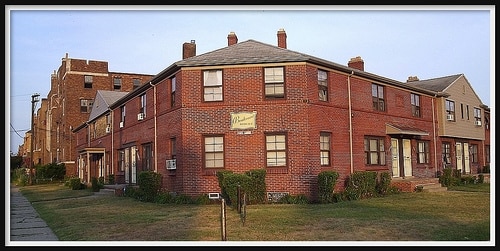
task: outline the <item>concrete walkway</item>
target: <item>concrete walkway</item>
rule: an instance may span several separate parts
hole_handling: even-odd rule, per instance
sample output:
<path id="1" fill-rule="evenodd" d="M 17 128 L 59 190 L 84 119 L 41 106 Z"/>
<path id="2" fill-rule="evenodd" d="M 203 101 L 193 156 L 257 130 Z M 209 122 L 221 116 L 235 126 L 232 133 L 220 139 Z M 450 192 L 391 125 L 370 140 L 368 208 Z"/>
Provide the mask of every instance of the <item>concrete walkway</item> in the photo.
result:
<path id="1" fill-rule="evenodd" d="M 17 244 L 13 242 L 32 241 L 58 241 L 57 237 L 54 233 L 48 226 L 45 221 L 41 219 L 39 215 L 28 200 L 22 195 L 18 188 L 11 184 L 10 191 L 10 240 L 8 240 L 6 235 L 6 246 L 10 242 L 12 242 L 11 244 Z"/>

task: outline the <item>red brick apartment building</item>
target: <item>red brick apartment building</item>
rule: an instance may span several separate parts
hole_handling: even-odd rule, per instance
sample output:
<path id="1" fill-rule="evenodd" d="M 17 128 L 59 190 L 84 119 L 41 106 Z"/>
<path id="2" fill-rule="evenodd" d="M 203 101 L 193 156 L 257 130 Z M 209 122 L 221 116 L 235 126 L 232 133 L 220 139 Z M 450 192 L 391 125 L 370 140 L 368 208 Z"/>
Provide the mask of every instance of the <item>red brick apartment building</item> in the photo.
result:
<path id="1" fill-rule="evenodd" d="M 126 93 L 135 89 L 151 79 L 153 75 L 113 72 L 108 71 L 108 62 L 69 58 L 66 54 L 59 69 L 51 75 L 51 88 L 46 98 L 41 98 L 41 105 L 37 112 L 34 122 L 34 164 L 65 163 L 68 175 L 77 175 L 76 163 L 77 156 L 76 143 L 72 130 L 88 120 L 98 90 L 111 90 Z M 28 149 L 29 145 L 25 143 L 21 149 Z M 27 151 L 23 150 L 23 155 L 27 155 Z M 27 136 L 31 138 L 31 133 Z"/>
<path id="2" fill-rule="evenodd" d="M 421 81 L 414 77 L 403 83 L 364 71 L 364 61 L 359 57 L 352 58 L 347 66 L 287 49 L 285 31 L 281 29 L 277 33 L 277 46 L 251 40 L 238 43 L 237 35 L 232 32 L 227 36 L 228 46 L 197 56 L 195 41 L 183 44 L 183 59 L 172 64 L 143 85 L 121 97 L 108 93 L 98 93 L 90 118 L 74 128 L 79 175 L 83 180 L 89 182 L 91 177 L 114 177 L 115 182 L 121 184 L 136 184 L 138 172 L 150 170 L 160 173 L 163 178 L 163 187 L 172 192 L 193 196 L 220 191 L 216 174 L 219 170 L 230 170 L 238 174 L 253 169 L 265 169 L 268 196 L 274 193 L 303 194 L 314 199 L 317 195 L 317 175 L 323 171 L 337 171 L 340 175 L 336 190 L 342 190 L 346 178 L 354 172 L 361 171 L 390 172 L 394 180 L 414 178 L 435 178 L 444 167 L 443 152 L 450 165 L 455 165 L 465 173 L 475 173 L 478 167 L 485 164 L 485 125 L 474 121 L 482 120 L 486 109 L 462 74 L 438 79 Z M 469 159 L 463 150 L 458 155 L 456 147 L 465 148 L 476 146 L 477 158 Z M 457 110 L 460 106 L 467 107 L 471 117 L 461 117 L 465 110 Z M 452 121 L 446 118 L 452 113 L 455 117 Z M 451 101 L 456 105 L 449 108 Z"/>

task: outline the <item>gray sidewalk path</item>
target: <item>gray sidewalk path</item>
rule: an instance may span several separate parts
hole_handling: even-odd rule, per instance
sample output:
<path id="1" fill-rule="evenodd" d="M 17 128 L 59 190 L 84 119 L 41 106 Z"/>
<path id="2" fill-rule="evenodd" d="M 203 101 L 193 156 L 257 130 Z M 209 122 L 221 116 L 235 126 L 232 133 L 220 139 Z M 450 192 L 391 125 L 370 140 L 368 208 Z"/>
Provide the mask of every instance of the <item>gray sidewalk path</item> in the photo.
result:
<path id="1" fill-rule="evenodd" d="M 11 185 L 10 190 L 10 242 L 19 241 L 58 241 L 57 237 L 54 233 L 48 226 L 44 220 L 40 218 L 38 213 L 31 204 L 21 193 L 17 187 Z M 7 239 L 5 243 L 9 243 Z"/>

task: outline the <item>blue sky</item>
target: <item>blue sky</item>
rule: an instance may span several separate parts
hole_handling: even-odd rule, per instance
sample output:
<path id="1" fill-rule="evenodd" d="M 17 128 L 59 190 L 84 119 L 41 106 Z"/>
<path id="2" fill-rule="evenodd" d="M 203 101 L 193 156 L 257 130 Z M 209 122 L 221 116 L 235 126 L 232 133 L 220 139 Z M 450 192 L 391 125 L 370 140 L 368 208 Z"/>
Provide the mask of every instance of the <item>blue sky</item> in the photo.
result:
<path id="1" fill-rule="evenodd" d="M 119 72 L 157 74 L 173 63 L 182 59 L 182 44 L 195 39 L 197 56 L 227 46 L 228 32 L 235 32 L 239 42 L 251 39 L 277 46 L 277 32 L 281 27 L 287 32 L 287 49 L 319 57 L 345 66 L 350 59 L 359 55 L 364 61 L 365 71 L 403 82 L 410 76 L 417 76 L 421 80 L 463 73 L 483 103 L 491 107 L 494 121 L 494 20 L 494 5 L 486 6 L 376 6 L 211 6 L 45 6 L 6 5 L 6 124 L 10 132 L 6 147 L 10 143 L 10 151 L 16 153 L 30 127 L 31 115 L 31 95 L 38 92 L 41 98 L 46 98 L 50 88 L 50 76 L 61 64 L 61 60 L 67 52 L 70 58 L 108 61 L 110 71 Z"/>

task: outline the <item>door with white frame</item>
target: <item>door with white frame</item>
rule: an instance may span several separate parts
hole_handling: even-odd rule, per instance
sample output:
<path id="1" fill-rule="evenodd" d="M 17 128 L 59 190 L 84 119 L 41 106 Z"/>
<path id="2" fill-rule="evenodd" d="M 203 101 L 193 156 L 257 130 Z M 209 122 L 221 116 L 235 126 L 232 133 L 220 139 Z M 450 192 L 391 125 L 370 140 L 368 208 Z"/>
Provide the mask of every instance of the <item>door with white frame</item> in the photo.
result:
<path id="1" fill-rule="evenodd" d="M 403 139 L 391 138 L 391 147 L 392 173 L 393 177 L 408 177 L 412 176 L 412 171 L 411 148 L 411 139 Z"/>

